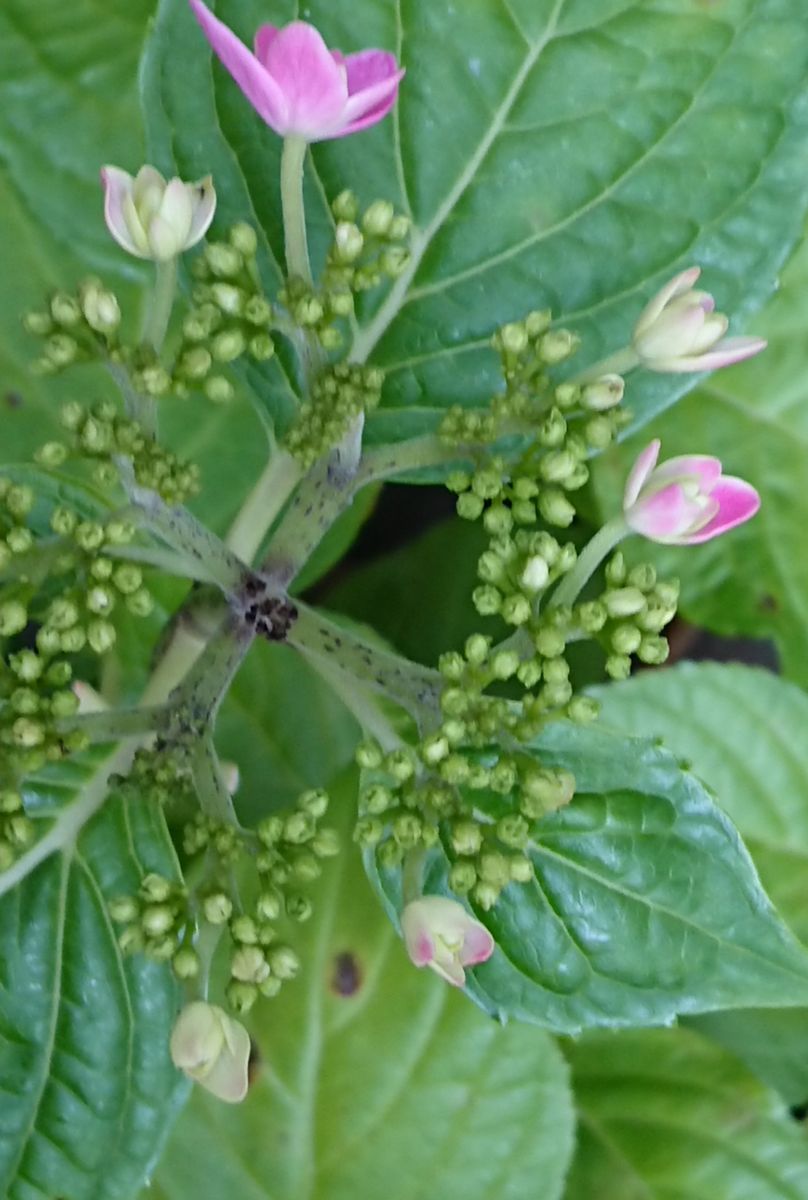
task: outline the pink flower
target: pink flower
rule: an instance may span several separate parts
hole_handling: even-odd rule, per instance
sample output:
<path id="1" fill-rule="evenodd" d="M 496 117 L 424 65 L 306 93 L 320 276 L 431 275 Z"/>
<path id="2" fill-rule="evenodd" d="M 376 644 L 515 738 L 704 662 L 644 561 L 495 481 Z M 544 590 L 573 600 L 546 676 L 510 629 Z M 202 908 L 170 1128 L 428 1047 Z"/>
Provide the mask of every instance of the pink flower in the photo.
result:
<path id="1" fill-rule="evenodd" d="M 656 467 L 661 442 L 655 439 L 637 458 L 627 479 L 623 505 L 626 522 L 632 530 L 660 543 L 673 544 L 698 544 L 709 540 L 750 519 L 760 508 L 760 497 L 755 488 L 741 479 L 722 475 L 722 464 L 717 458 L 701 455 L 675 457 Z"/>
<path id="2" fill-rule="evenodd" d="M 105 218 L 107 226 L 114 239 L 129 253 L 137 257 L 161 261 L 172 259 L 201 240 L 212 222 L 216 205 L 216 195 L 210 175 L 192 184 L 174 178 L 168 182 L 155 168 L 147 165 L 140 168 L 136 178 L 117 167 L 107 165 L 101 169 L 101 178 L 105 193 Z"/>
<path id="3" fill-rule="evenodd" d="M 404 71 L 399 69 L 394 55 L 380 50 L 368 50 L 345 56 L 338 51 L 329 51 L 317 29 L 304 21 L 296 21 L 280 29 L 268 24 L 259 27 L 255 39 L 255 55 L 199 0 L 189 0 L 195 16 L 217 56 L 264 121 L 280 136 L 296 136 L 311 142 L 340 137 L 366 128 L 380 121 L 393 107 Z"/>
<path id="4" fill-rule="evenodd" d="M 174 1065 L 218 1098 L 229 1103 L 237 1103 L 244 1099 L 248 1088 L 248 1070 L 250 1051 L 250 1038 L 245 1028 L 220 1008 L 201 1001 L 196 1001 L 187 1005 L 178 1016 L 171 1035 L 170 1052 Z"/>
<path id="5" fill-rule="evenodd" d="M 494 951 L 494 940 L 490 932 L 456 901 L 441 896 L 425 896 L 408 904 L 402 914 L 401 923 L 408 955 L 417 967 L 428 966 L 450 984 L 461 987 L 465 984 L 464 967 L 486 961 Z"/>
<path id="6" fill-rule="evenodd" d="M 765 340 L 755 337 L 725 338 L 729 322 L 725 315 L 714 311 L 715 303 L 711 294 L 692 288 L 700 274 L 700 268 L 693 267 L 675 276 L 656 294 L 643 311 L 635 325 L 632 337 L 632 346 L 642 364 L 654 371 L 679 373 L 710 370 L 732 364 L 759 353 L 767 344 Z"/>

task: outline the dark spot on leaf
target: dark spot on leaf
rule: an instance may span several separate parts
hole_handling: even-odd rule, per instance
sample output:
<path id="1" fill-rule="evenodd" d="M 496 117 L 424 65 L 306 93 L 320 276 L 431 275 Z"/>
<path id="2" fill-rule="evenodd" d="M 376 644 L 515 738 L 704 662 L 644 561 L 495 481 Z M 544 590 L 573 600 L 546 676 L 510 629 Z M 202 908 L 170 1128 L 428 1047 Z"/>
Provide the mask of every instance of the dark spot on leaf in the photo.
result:
<path id="1" fill-rule="evenodd" d="M 790 1113 L 794 1120 L 800 1122 L 804 1122 L 808 1116 L 808 1101 L 801 1104 L 795 1105 L 790 1108 Z"/>
<path id="2" fill-rule="evenodd" d="M 331 988 L 336 995 L 343 997 L 350 997 L 355 995 L 360 989 L 362 982 L 362 974 L 359 962 L 355 954 L 349 951 L 345 951 L 336 955 L 334 959 L 334 967 L 331 982 Z"/>
<path id="3" fill-rule="evenodd" d="M 775 597 L 767 594 L 761 597 L 758 604 L 759 612 L 766 613 L 774 613 L 779 611 L 779 603 Z"/>
<path id="4" fill-rule="evenodd" d="M 5 403 L 9 408 L 14 409 L 21 407 L 23 403 L 23 396 L 18 392 L 14 390 L 10 390 L 5 393 Z"/>

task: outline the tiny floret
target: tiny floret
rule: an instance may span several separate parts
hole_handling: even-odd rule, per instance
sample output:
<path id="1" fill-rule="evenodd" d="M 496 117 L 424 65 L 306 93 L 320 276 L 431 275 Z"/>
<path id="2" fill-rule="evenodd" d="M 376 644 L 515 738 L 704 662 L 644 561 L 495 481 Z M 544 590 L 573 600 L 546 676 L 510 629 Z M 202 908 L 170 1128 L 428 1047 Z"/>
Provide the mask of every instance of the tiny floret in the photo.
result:
<path id="1" fill-rule="evenodd" d="M 675 276 L 649 302 L 636 323 L 632 337 L 632 346 L 641 363 L 651 370 L 666 373 L 681 373 L 710 370 L 730 365 L 757 354 L 767 346 L 766 340 L 756 337 L 725 337 L 730 322 L 725 315 L 715 311 L 715 302 L 711 294 L 694 288 L 700 274 L 700 268 L 693 267 Z"/>
<path id="2" fill-rule="evenodd" d="M 229 1103 L 237 1103 L 244 1099 L 248 1086 L 248 1064 L 250 1052 L 250 1038 L 245 1028 L 220 1008 L 201 1001 L 196 1001 L 187 1005 L 179 1015 L 172 1031 L 170 1043 L 171 1058 L 175 1066 L 218 1098 Z"/>
<path id="3" fill-rule="evenodd" d="M 175 178 L 168 181 L 152 166 L 143 166 L 134 177 L 119 168 L 107 165 L 101 169 L 101 178 L 105 193 L 105 220 L 111 234 L 122 248 L 136 257 L 166 262 L 198 243 L 208 230 L 215 212 L 216 196 L 211 176 L 190 184 Z"/>
<path id="4" fill-rule="evenodd" d="M 493 954 L 494 940 L 487 928 L 469 914 L 461 904 L 449 898 L 438 896 L 425 896 L 408 904 L 402 914 L 401 923 L 408 955 L 417 967 L 429 967 L 450 984 L 461 988 L 465 983 L 465 967 L 484 962 Z"/>
<path id="5" fill-rule="evenodd" d="M 263 24 L 255 35 L 254 54 L 199 0 L 190 0 L 191 8 L 213 50 L 259 115 L 275 132 L 284 137 L 298 137 L 310 142 L 337 138 L 368 128 L 384 118 L 394 105 L 403 70 L 399 68 L 394 55 L 381 50 L 371 49 L 348 55 L 329 50 L 318 31 L 305 21 L 295 21 L 281 28 Z"/>
<path id="6" fill-rule="evenodd" d="M 716 458 L 703 455 L 678 456 L 656 466 L 661 443 L 655 439 L 638 457 L 628 477 L 624 497 L 624 513 L 627 524 L 634 531 L 654 541 L 667 544 L 696 544 L 705 542 L 749 520 L 760 508 L 760 497 L 755 488 L 743 480 L 722 474 L 722 463 Z"/>

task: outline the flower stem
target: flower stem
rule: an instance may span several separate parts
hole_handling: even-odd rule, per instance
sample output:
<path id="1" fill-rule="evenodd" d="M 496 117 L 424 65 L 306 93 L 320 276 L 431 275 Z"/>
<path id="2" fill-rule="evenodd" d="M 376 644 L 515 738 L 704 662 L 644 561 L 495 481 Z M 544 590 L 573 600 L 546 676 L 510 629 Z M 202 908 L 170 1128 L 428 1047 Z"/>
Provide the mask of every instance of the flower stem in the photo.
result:
<path id="1" fill-rule="evenodd" d="M 402 898 L 405 905 L 420 898 L 423 893 L 423 875 L 426 858 L 426 851 L 422 846 L 407 853 L 404 861 L 402 875 Z"/>
<path id="2" fill-rule="evenodd" d="M 583 384 L 591 382 L 607 374 L 613 374 L 624 375 L 640 365 L 640 360 L 633 348 L 628 346 L 597 362 L 567 382 L 575 384 Z"/>
<path id="3" fill-rule="evenodd" d="M 167 330 L 175 295 L 177 275 L 177 258 L 156 262 L 155 282 L 145 316 L 143 335 L 143 341 L 149 344 L 158 355 L 161 351 Z"/>
<path id="4" fill-rule="evenodd" d="M 281 164 L 281 191 L 287 273 L 291 277 L 299 277 L 310 285 L 312 281 L 308 250 L 303 193 L 303 170 L 307 146 L 305 139 L 295 136 L 290 136 L 284 139 Z"/>
<path id="5" fill-rule="evenodd" d="M 253 560 L 269 530 L 299 481 L 302 473 L 299 463 L 286 451 L 281 449 L 272 454 L 263 473 L 258 480 L 232 524 L 226 539 L 227 546 L 239 559 L 248 564 Z"/>
<path id="6" fill-rule="evenodd" d="M 105 709 L 101 711 L 80 713 L 59 721 L 57 727 L 61 733 L 79 730 L 86 734 L 93 743 L 118 741 L 132 737 L 141 737 L 158 729 L 164 725 L 168 710 L 164 704 L 152 706 L 127 709 Z"/>
<path id="7" fill-rule="evenodd" d="M 599 565 L 630 531 L 622 513 L 601 528 L 584 548 L 571 571 L 563 578 L 550 600 L 548 608 L 573 604 Z"/>

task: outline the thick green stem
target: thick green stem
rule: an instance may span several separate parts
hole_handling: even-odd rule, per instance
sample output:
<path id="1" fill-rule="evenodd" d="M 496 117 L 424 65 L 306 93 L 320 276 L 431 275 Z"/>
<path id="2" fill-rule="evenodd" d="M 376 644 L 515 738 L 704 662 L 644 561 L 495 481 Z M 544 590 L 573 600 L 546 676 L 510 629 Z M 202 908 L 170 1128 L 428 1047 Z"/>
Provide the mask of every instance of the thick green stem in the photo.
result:
<path id="1" fill-rule="evenodd" d="M 287 273 L 291 277 L 301 278 L 308 284 L 313 283 L 309 260 L 303 194 L 303 171 L 307 146 L 305 139 L 295 136 L 289 136 L 284 140 L 281 163 L 281 192 Z"/>
<path id="2" fill-rule="evenodd" d="M 245 563 L 251 563 L 276 518 L 284 507 L 301 478 L 302 472 L 300 465 L 287 451 L 281 449 L 273 453 L 267 465 L 232 524 L 226 539 L 226 544 L 235 555 Z"/>
<path id="3" fill-rule="evenodd" d="M 150 345 L 158 355 L 161 351 L 167 330 L 174 302 L 177 276 L 177 259 L 173 258 L 165 261 L 157 262 L 154 285 L 145 316 L 143 335 L 143 341 Z"/>
<path id="4" fill-rule="evenodd" d="M 357 484 L 361 485 L 378 480 L 391 479 L 408 472 L 440 466 L 461 465 L 469 462 L 472 448 L 447 444 L 436 435 L 431 434 L 397 443 L 372 446 L 366 449 L 356 476 Z"/>
<path id="5" fill-rule="evenodd" d="M 583 384 L 592 382 L 608 374 L 624 375 L 640 365 L 640 360 L 632 347 L 626 347 L 618 351 L 594 364 L 568 381 L 574 384 Z"/>
<path id="6" fill-rule="evenodd" d="M 426 858 L 426 851 L 422 846 L 408 852 L 404 860 L 402 876 L 402 895 L 405 906 L 423 895 L 423 875 Z"/>
<path id="7" fill-rule="evenodd" d="M 156 407 L 154 398 L 140 393 L 135 388 L 127 368 L 118 363 L 107 362 L 106 367 L 118 386 L 123 398 L 125 411 L 128 417 L 138 423 L 146 434 L 152 439 L 156 434 Z"/>
<path id="8" fill-rule="evenodd" d="M 368 642 L 340 626 L 303 604 L 296 604 L 297 617 L 288 634 L 289 644 L 327 662 L 344 674 L 351 676 L 361 684 L 385 695 L 409 712 L 421 725 L 436 721 L 439 715 L 438 702 L 442 681 L 439 673 Z"/>
<path id="9" fill-rule="evenodd" d="M 620 514 L 601 528 L 584 548 L 571 571 L 564 577 L 549 601 L 549 608 L 573 604 L 599 565 L 630 531 L 622 514 Z"/>
<path id="10" fill-rule="evenodd" d="M 97 743 L 117 741 L 132 737 L 141 737 L 158 730 L 165 725 L 168 711 L 166 705 L 155 705 L 128 709 L 105 709 L 101 711 L 79 713 L 72 717 L 62 719 L 56 724 L 60 734 L 78 730 L 86 734 L 91 742 Z"/>

